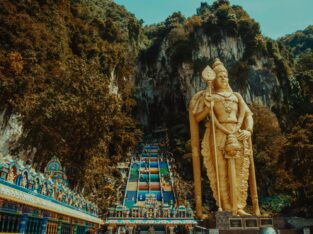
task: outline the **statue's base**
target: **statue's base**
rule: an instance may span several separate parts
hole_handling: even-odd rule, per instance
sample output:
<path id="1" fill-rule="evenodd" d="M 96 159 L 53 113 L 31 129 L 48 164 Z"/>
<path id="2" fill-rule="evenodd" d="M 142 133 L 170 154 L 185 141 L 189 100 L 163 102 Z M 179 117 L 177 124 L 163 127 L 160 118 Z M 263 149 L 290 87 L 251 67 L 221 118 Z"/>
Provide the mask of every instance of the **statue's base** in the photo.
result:
<path id="1" fill-rule="evenodd" d="M 210 234 L 300 234 L 298 233 L 310 234 L 309 229 L 302 230 L 304 231 L 299 233 L 299 230 L 293 229 L 286 221 L 284 217 L 275 217 L 259 216 L 261 217 L 253 216 L 235 216 L 231 214 L 233 213 L 222 211 L 224 212 L 216 212 L 209 217 L 211 218 L 204 220 L 198 220 L 199 231 L 196 227 L 196 231 L 203 233 Z"/>
<path id="2" fill-rule="evenodd" d="M 215 213 L 216 223 L 216 228 L 220 230 L 252 230 L 250 231 L 255 230 L 257 231 L 262 228 L 269 227 L 273 227 L 273 218 L 269 217 L 243 216 L 234 216 L 231 212 L 223 211 L 221 212 L 217 212 Z"/>

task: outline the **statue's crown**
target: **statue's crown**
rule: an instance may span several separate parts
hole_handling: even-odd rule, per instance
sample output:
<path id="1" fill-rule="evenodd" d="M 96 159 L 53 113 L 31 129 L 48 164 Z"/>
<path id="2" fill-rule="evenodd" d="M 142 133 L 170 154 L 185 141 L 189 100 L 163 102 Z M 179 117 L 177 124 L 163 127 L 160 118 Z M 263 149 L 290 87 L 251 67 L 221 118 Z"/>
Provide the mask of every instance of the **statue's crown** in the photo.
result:
<path id="1" fill-rule="evenodd" d="M 221 59 L 216 58 L 212 66 L 212 68 L 215 72 L 216 73 L 220 72 L 222 71 L 227 72 L 227 71 L 224 65 L 220 60 Z"/>

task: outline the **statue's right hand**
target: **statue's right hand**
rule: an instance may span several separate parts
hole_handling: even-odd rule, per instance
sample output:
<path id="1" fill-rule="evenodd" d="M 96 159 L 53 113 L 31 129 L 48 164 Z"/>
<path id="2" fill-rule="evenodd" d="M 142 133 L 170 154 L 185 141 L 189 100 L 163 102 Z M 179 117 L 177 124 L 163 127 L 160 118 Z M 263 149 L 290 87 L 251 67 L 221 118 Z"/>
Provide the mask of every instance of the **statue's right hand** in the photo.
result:
<path id="1" fill-rule="evenodd" d="M 206 95 L 204 101 L 207 107 L 211 107 L 209 106 L 214 105 L 214 98 L 210 95 Z"/>
<path id="2" fill-rule="evenodd" d="M 208 102 L 213 102 L 214 100 L 214 98 L 212 96 L 206 95 L 205 100 Z"/>

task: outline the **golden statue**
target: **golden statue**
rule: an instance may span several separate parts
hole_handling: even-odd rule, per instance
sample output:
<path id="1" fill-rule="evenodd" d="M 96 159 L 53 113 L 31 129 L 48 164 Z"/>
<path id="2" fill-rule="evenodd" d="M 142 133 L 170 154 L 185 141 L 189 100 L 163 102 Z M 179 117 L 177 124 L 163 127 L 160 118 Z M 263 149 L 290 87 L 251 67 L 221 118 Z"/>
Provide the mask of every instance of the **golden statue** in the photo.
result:
<path id="1" fill-rule="evenodd" d="M 27 186 L 27 178 L 25 174 L 23 174 L 22 179 L 21 185 L 26 188 Z"/>
<path id="2" fill-rule="evenodd" d="M 9 170 L 7 177 L 7 181 L 11 183 L 14 183 L 15 182 L 15 178 L 16 178 L 15 172 L 13 167 L 10 167 Z"/>
<path id="3" fill-rule="evenodd" d="M 200 148 L 199 123 L 204 120 L 206 129 L 201 145 L 201 152 L 215 200 L 220 211 L 229 211 L 236 215 L 250 215 L 243 210 L 246 206 L 248 184 L 248 179 L 250 184 L 250 190 L 253 206 L 253 211 L 255 215 L 260 215 L 257 192 L 251 137 L 253 129 L 253 122 L 252 113 L 239 93 L 233 92 L 228 82 L 228 72 L 218 58 L 211 68 L 207 66 L 202 73 L 202 77 L 208 85 L 208 89 L 200 91 L 193 96 L 190 102 L 189 109 L 192 155 L 194 179 L 195 192 L 196 214 L 198 218 L 205 218 L 202 209 L 201 175 L 200 156 Z"/>

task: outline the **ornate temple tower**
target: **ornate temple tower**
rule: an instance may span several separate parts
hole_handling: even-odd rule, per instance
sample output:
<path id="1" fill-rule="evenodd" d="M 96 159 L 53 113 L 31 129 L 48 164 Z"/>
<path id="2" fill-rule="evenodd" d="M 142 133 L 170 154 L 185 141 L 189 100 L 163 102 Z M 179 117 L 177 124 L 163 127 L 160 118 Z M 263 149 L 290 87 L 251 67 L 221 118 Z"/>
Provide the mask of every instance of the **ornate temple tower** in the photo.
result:
<path id="1" fill-rule="evenodd" d="M 48 163 L 44 171 L 44 175 L 51 178 L 55 183 L 61 184 L 67 186 L 68 186 L 68 182 L 67 177 L 65 172 L 65 168 L 63 168 L 59 160 L 55 155 Z"/>

